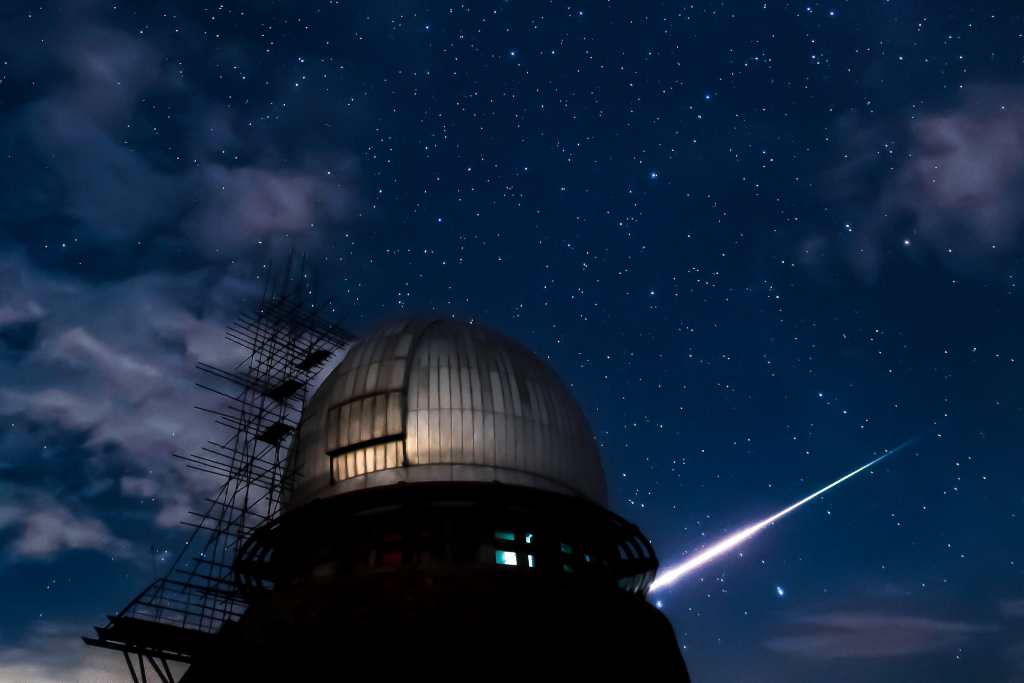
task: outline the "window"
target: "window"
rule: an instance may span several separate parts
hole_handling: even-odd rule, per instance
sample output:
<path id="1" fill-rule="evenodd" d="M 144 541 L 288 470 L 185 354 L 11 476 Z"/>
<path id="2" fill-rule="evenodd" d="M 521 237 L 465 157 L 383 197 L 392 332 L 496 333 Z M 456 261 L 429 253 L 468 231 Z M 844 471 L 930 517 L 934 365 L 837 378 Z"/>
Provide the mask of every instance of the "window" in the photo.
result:
<path id="1" fill-rule="evenodd" d="M 496 564 L 515 566 L 518 564 L 517 559 L 517 554 L 511 551 L 495 550 Z M 530 556 L 530 566 L 532 566 L 532 556 Z"/>

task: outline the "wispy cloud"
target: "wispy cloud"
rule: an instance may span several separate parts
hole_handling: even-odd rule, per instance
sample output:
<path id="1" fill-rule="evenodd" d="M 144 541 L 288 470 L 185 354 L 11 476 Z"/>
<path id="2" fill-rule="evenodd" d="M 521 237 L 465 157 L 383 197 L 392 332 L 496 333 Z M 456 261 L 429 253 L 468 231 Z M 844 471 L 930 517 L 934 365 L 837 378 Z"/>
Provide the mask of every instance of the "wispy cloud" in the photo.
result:
<path id="1" fill-rule="evenodd" d="M 802 633 L 772 638 L 765 643 L 769 648 L 781 652 L 822 659 L 865 657 L 883 657 L 904 656 L 943 650 L 965 642 L 975 635 L 1000 631 L 998 626 L 875 613 L 835 613 L 826 615 L 804 616 L 793 619 L 792 625 Z"/>
<path id="2" fill-rule="evenodd" d="M 114 284 L 94 284 L 79 279 L 49 275 L 20 258 L 0 259 L 0 309 L 15 307 L 5 301 L 26 301 L 41 314 L 33 316 L 35 342 L 16 357 L 0 358 L 5 387 L 0 390 L 0 412 L 14 423 L 25 422 L 84 435 L 84 445 L 92 450 L 86 482 L 67 479 L 83 472 L 49 471 L 39 473 L 51 482 L 66 482 L 68 494 L 107 479 L 122 479 L 123 496 L 156 500 L 159 507 L 154 520 L 159 526 L 174 526 L 183 518 L 191 498 L 205 494 L 212 484 L 208 477 L 189 470 L 171 455 L 195 452 L 219 431 L 193 407 L 198 404 L 211 405 L 211 397 L 194 385 L 194 366 L 197 361 L 232 367 L 245 356 L 239 348 L 223 339 L 223 326 L 230 313 L 215 303 L 219 297 L 235 298 L 241 292 L 254 293 L 230 276 L 212 281 L 203 276 L 142 276 Z M 13 468 L 32 456 L 31 448 L 43 449 L 45 437 L 36 437 L 0 454 L 0 463 Z M 209 313 L 200 319 L 189 303 L 201 302 Z M 141 489 L 131 481 L 152 482 Z"/>
<path id="3" fill-rule="evenodd" d="M 1024 89 L 1017 87 L 977 87 L 966 89 L 959 104 L 948 111 L 918 114 L 884 124 L 867 124 L 853 112 L 837 122 L 842 158 L 829 170 L 824 183 L 836 213 L 842 217 L 839 229 L 808 235 L 799 253 L 806 264 L 824 264 L 838 257 L 868 281 L 876 278 L 888 259 L 933 260 L 957 272 L 986 277 L 1003 273 L 1010 258 L 1020 253 L 1024 223 Z"/>
<path id="4" fill-rule="evenodd" d="M 6 549 L 8 560 L 28 559 L 33 560 L 52 560 L 57 554 L 66 550 L 97 550 L 115 557 L 131 557 L 133 548 L 129 541 L 115 537 L 103 522 L 80 511 L 76 514 L 42 490 L 22 487 L 5 486 L 0 489 L 3 502 L 0 506 L 0 530 L 13 529 L 15 541 Z"/>

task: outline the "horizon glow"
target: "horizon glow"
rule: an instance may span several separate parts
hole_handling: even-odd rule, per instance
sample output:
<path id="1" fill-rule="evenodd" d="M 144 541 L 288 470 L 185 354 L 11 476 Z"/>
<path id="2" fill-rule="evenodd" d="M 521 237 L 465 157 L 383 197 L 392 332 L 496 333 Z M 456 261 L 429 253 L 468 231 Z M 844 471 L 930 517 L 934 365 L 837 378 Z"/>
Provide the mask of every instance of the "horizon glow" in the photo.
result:
<path id="1" fill-rule="evenodd" d="M 686 561 L 668 570 L 650 585 L 650 593 L 676 581 L 686 574 L 734 548 L 780 518 L 846 480 L 917 441 L 921 437 L 914 437 L 830 484 L 766 519 L 732 534 Z"/>

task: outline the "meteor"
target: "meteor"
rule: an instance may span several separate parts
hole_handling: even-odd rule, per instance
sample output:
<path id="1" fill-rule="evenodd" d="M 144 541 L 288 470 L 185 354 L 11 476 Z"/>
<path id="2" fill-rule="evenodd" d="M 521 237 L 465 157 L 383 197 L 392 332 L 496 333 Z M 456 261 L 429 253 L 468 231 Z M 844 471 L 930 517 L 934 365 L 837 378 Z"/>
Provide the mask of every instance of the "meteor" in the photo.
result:
<path id="1" fill-rule="evenodd" d="M 650 586 L 650 591 L 655 591 L 674 582 L 686 574 L 734 548 L 780 518 L 848 479 L 917 441 L 920 437 L 911 439 L 801 500 L 766 519 L 734 533 L 690 559 L 668 570 L 657 578 Z"/>

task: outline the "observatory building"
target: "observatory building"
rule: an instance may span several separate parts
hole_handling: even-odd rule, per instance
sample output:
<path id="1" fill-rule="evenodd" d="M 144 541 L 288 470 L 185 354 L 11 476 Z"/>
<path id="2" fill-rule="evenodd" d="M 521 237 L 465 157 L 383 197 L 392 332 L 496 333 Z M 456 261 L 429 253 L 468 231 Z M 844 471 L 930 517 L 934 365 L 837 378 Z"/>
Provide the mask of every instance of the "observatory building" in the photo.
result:
<path id="1" fill-rule="evenodd" d="M 249 535 L 237 554 L 232 571 L 249 607 L 237 622 L 228 622 L 215 637 L 216 646 L 196 655 L 182 682 L 320 680 L 350 675 L 480 678 L 537 677 L 549 672 L 602 676 L 659 673 L 674 681 L 689 681 L 670 622 L 645 599 L 658 565 L 652 546 L 636 526 L 608 510 L 604 471 L 590 427 L 566 386 L 532 353 L 503 335 L 448 319 L 418 318 L 388 325 L 358 341 L 307 402 L 284 464 L 292 483 L 281 497 L 281 514 Z"/>

